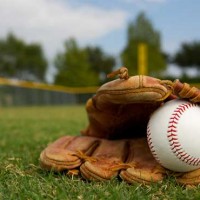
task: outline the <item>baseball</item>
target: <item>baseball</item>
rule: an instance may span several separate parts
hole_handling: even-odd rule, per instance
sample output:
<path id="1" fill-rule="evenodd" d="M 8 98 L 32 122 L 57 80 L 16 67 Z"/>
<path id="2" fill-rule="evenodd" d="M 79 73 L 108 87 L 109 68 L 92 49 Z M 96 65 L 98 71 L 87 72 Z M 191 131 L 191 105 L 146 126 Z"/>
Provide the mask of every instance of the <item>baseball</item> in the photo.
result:
<path id="1" fill-rule="evenodd" d="M 200 168 L 200 105 L 196 104 L 183 100 L 175 99 L 177 100 L 172 100 L 164 104 L 159 108 L 152 114 L 148 123 L 147 130 L 147 138 L 149 147 L 155 159 L 164 167 L 171 170 L 178 172 L 188 172 Z"/>

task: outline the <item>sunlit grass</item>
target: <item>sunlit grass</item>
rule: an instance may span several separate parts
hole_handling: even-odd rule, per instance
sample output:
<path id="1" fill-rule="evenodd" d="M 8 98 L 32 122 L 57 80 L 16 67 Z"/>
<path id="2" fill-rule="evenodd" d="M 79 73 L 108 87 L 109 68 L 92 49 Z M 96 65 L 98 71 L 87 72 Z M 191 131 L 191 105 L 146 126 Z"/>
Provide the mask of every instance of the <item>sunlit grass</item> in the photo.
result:
<path id="1" fill-rule="evenodd" d="M 85 111 L 84 106 L 62 106 L 58 107 L 36 107 L 0 108 L 0 194 L 0 199 L 70 199 L 86 199 L 90 200 L 95 199 L 111 199 L 115 200 L 128 199 L 153 199 L 200 199 L 200 188 L 188 189 L 176 184 L 174 180 L 169 178 L 161 184 L 160 183 L 149 186 L 142 186 L 139 184 L 130 185 L 120 180 L 116 179 L 106 182 L 88 182 L 81 179 L 81 177 L 73 177 L 63 174 L 57 174 L 44 171 L 40 168 L 38 160 L 40 152 L 45 148 L 47 144 L 53 141 L 63 135 L 78 135 L 81 129 L 85 128 L 87 124 L 87 117 Z"/>

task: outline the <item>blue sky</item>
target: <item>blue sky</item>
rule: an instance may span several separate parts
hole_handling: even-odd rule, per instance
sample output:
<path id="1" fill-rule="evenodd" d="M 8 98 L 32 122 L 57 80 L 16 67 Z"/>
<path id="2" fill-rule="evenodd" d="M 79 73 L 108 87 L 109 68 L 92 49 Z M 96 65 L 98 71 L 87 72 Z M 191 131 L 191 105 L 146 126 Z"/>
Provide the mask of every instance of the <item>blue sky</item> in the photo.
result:
<path id="1" fill-rule="evenodd" d="M 40 42 L 50 63 L 49 77 L 55 73 L 55 71 L 52 66 L 52 62 L 54 57 L 58 51 L 62 51 L 64 42 L 71 37 L 75 38 L 81 46 L 88 45 L 100 46 L 106 53 L 117 56 L 122 50 L 126 44 L 126 32 L 128 23 L 135 20 L 136 16 L 142 11 L 144 11 L 155 27 L 161 33 L 162 45 L 162 49 L 167 53 L 172 54 L 178 50 L 182 42 L 196 40 L 200 40 L 200 0 L 108 0 L 22 0 L 0 0 L 0 38 L 5 37 L 7 33 L 12 32 L 27 42 Z"/>
<path id="2" fill-rule="evenodd" d="M 151 20 L 155 28 L 161 33 L 162 45 L 163 49 L 169 53 L 173 53 L 179 48 L 181 43 L 187 41 L 200 40 L 200 1 L 196 0 L 171 0 L 139 1 L 134 0 L 126 1 L 128 2 L 120 0 L 116 1 L 111 1 L 107 4 L 106 1 L 97 1 L 96 5 L 97 5 L 106 9 L 117 9 L 124 10 L 128 16 L 126 20 L 127 22 L 134 21 L 139 12 L 144 11 L 149 19 Z M 111 52 L 119 51 L 123 48 L 126 43 L 126 31 L 127 26 L 118 30 L 112 31 L 103 37 L 95 41 L 96 42 L 104 45 L 104 48 Z M 95 2 L 91 0 L 87 0 L 88 3 Z"/>

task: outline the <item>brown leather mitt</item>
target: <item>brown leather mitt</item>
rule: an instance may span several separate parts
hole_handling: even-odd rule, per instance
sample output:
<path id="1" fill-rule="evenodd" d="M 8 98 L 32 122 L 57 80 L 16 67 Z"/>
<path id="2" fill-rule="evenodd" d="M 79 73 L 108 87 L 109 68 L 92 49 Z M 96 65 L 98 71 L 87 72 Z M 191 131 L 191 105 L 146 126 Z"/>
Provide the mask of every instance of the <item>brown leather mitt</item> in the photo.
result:
<path id="1" fill-rule="evenodd" d="M 147 124 L 152 113 L 154 111 L 164 103 L 169 100 L 176 98 L 183 98 L 195 103 L 200 101 L 200 93 L 198 89 L 185 83 L 183 84 L 178 80 L 173 81 L 165 80 L 160 80 L 152 77 L 140 75 L 129 77 L 127 69 L 123 67 L 118 70 L 108 75 L 109 78 L 119 74 L 119 79 L 111 81 L 101 86 L 98 90 L 95 96 L 87 101 L 86 108 L 88 116 L 89 124 L 86 129 L 81 131 L 81 136 L 63 136 L 45 148 L 40 155 L 40 161 L 41 165 L 44 169 L 58 171 L 67 171 L 68 174 L 81 174 L 83 178 L 90 180 L 109 180 L 118 176 L 125 181 L 129 183 L 133 183 L 137 182 L 147 184 L 162 181 L 167 174 L 171 173 L 162 167 L 153 157 L 150 151 L 147 143 L 146 134 Z M 200 170 L 196 170 L 188 173 L 182 173 L 177 176 L 177 181 L 182 184 L 189 185 L 200 184 Z"/>

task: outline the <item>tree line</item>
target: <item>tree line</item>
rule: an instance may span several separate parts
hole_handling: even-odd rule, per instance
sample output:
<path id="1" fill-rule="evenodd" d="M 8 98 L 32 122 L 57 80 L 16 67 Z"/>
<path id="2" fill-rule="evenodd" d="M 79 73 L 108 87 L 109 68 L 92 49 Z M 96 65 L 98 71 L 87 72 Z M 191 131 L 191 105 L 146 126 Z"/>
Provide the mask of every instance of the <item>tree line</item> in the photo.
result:
<path id="1" fill-rule="evenodd" d="M 131 75 L 137 74 L 138 63 L 137 59 L 138 53 L 138 44 L 145 43 L 148 48 L 148 67 L 149 75 L 158 77 L 162 77 L 162 72 L 167 68 L 167 64 L 172 63 L 178 65 L 183 72 L 188 69 L 193 68 L 197 70 L 197 75 L 200 75 L 200 41 L 195 41 L 182 44 L 177 52 L 173 55 L 163 52 L 161 44 L 161 35 L 159 31 L 155 29 L 152 23 L 142 11 L 136 18 L 128 24 L 127 29 L 126 45 L 119 56 L 121 64 L 129 69 Z M 90 46 L 80 47 L 75 38 L 70 38 L 64 44 L 64 51 L 59 53 L 55 56 L 54 63 L 57 72 L 54 78 L 54 83 L 57 84 L 76 87 L 77 86 L 97 86 L 107 81 L 106 74 L 110 73 L 116 67 L 117 63 L 116 57 L 107 54 L 98 46 L 94 47 Z M 44 55 L 44 53 L 41 45 L 37 43 L 28 44 L 10 32 L 6 38 L 0 40 L 0 76 L 12 78 L 17 78 L 25 80 L 37 81 L 41 81 L 45 82 L 45 76 L 48 66 L 48 62 Z M 187 78 L 187 74 L 183 73 L 185 78 Z"/>

